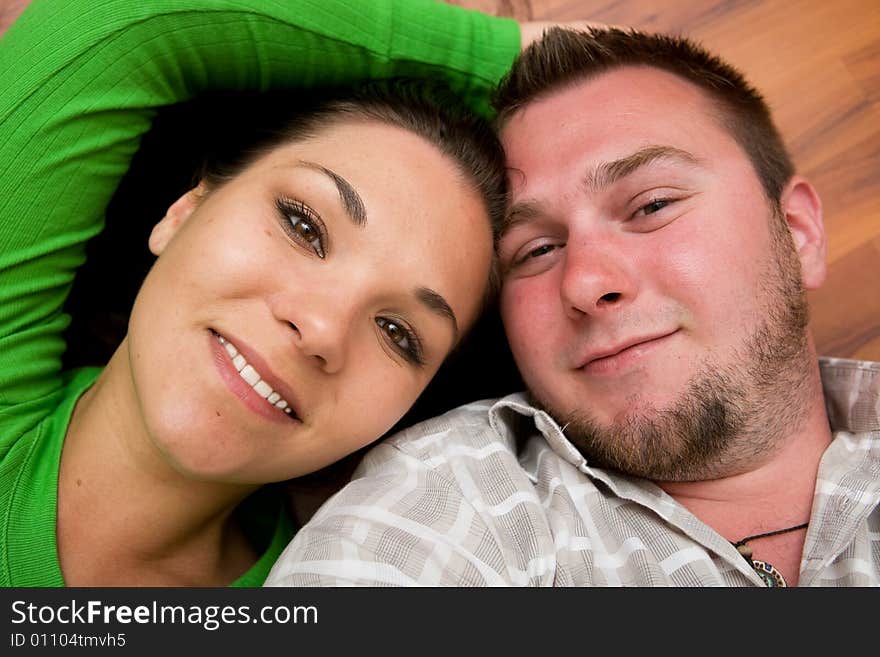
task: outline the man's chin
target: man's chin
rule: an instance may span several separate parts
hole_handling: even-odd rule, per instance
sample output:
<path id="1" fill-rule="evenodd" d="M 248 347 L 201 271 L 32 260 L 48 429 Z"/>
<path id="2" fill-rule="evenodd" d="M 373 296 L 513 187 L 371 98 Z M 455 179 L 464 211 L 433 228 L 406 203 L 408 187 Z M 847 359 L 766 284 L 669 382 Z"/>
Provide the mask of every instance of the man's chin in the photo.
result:
<path id="1" fill-rule="evenodd" d="M 659 480 L 680 481 L 706 477 L 729 447 L 730 436 L 735 435 L 741 422 L 725 401 L 711 394 L 694 394 L 693 390 L 670 401 L 657 397 L 649 399 L 645 396 L 631 396 L 627 404 L 613 415 L 608 415 L 608 409 L 595 405 L 601 411 L 595 415 L 577 411 L 566 413 L 555 412 L 552 406 L 543 405 L 553 417 L 561 418 L 565 435 L 579 450 L 592 466 L 616 470 L 629 475 Z"/>
<path id="2" fill-rule="evenodd" d="M 572 404 L 557 407 L 552 404 L 541 404 L 554 418 L 564 418 L 564 422 L 581 426 L 600 435 L 621 436 L 640 433 L 643 429 L 655 426 L 672 413 L 676 406 L 676 399 L 641 393 L 631 393 L 622 398 L 599 398 L 593 395 L 589 404 Z M 560 408 L 566 408 L 567 412 L 558 412 Z"/>

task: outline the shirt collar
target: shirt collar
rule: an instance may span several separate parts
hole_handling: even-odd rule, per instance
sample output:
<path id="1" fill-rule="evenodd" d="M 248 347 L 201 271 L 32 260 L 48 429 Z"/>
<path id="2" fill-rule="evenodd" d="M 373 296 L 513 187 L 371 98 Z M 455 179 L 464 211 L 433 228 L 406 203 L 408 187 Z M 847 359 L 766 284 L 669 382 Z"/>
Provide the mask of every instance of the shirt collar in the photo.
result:
<path id="1" fill-rule="evenodd" d="M 838 358 L 819 358 L 819 364 L 827 411 L 832 431 L 864 432 L 869 431 L 880 431 L 880 363 Z"/>

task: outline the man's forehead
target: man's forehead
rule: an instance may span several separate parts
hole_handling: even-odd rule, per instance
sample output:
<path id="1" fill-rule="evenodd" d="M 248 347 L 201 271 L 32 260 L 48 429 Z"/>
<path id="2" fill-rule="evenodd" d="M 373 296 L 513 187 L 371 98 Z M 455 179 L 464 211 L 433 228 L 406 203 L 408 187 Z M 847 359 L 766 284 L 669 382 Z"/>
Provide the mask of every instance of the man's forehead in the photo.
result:
<path id="1" fill-rule="evenodd" d="M 627 120 L 628 116 L 656 116 L 675 121 L 677 116 L 667 110 L 681 104 L 706 112 L 706 118 L 713 114 L 713 104 L 707 94 L 695 84 L 677 75 L 655 67 L 640 65 L 618 67 L 591 77 L 573 81 L 560 88 L 541 94 L 513 113 L 501 132 L 502 141 L 508 143 L 521 137 L 524 130 L 533 130 L 537 127 L 553 130 L 589 120 L 591 116 L 602 117 L 607 128 L 618 126 L 624 129 L 633 127 Z M 617 122 L 607 123 L 609 113 L 618 118 Z M 689 121 L 692 117 L 681 116 L 681 122 Z"/>
<path id="2" fill-rule="evenodd" d="M 623 155 L 617 159 L 600 162 L 585 168 L 577 182 L 577 187 L 583 195 L 599 194 L 638 171 L 664 164 L 671 164 L 682 170 L 699 171 L 703 169 L 703 164 L 698 157 L 687 151 L 675 147 L 657 144 L 652 144 Z M 513 174 L 519 179 L 518 183 L 511 182 L 514 188 L 513 201 L 507 212 L 500 231 L 501 237 L 518 225 L 530 222 L 542 216 L 545 210 L 543 201 L 540 196 L 534 197 L 517 193 L 525 188 L 527 177 L 525 171 L 517 170 Z"/>
<path id="3" fill-rule="evenodd" d="M 500 135 L 507 154 L 511 186 L 515 192 L 543 177 L 555 181 L 567 176 L 574 168 L 583 170 L 620 159 L 649 146 L 660 146 L 691 153 L 699 160 L 700 153 L 711 149 L 720 141 L 734 141 L 719 120 L 719 114 L 704 92 L 691 83 L 663 70 L 643 66 L 622 68 L 579 82 L 529 103 L 513 115 Z"/>

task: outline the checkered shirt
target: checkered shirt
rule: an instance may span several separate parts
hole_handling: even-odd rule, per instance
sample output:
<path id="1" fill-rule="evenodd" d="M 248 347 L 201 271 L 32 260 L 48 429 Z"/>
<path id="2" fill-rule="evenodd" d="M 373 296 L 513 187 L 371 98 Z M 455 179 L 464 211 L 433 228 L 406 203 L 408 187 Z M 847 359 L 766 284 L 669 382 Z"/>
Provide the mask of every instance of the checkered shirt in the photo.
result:
<path id="1" fill-rule="evenodd" d="M 295 537 L 266 580 L 269 586 L 761 586 L 762 580 L 729 542 L 651 482 L 590 466 L 550 416 L 530 405 L 522 393 L 495 400 L 469 404 L 397 434 L 369 452 L 350 483 L 329 501 Z M 821 462 L 799 575 L 799 586 L 880 586 L 880 363 L 820 358 L 823 387 L 834 437 Z"/>

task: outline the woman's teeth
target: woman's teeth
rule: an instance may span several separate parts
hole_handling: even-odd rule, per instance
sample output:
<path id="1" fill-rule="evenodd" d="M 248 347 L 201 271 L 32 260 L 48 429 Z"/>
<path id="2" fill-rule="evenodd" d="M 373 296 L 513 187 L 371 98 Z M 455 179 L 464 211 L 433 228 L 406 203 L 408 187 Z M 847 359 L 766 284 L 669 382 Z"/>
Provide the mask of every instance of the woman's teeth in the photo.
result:
<path id="1" fill-rule="evenodd" d="M 292 410 L 289 404 L 264 381 L 262 379 L 257 371 L 250 365 L 238 351 L 235 346 L 221 335 L 217 334 L 217 339 L 225 349 L 232 360 L 234 366 L 243 380 L 249 384 L 258 394 L 272 404 L 286 413 L 291 414 Z"/>

